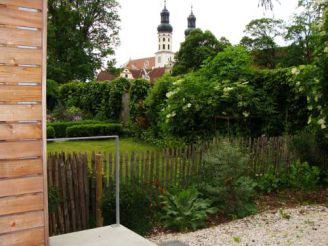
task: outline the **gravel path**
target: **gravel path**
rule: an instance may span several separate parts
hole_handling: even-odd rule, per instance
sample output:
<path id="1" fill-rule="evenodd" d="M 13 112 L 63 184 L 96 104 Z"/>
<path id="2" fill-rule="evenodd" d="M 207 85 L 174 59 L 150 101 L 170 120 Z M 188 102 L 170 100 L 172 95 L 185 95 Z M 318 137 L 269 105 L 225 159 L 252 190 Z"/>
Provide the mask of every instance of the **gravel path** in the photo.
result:
<path id="1" fill-rule="evenodd" d="M 246 245 L 251 246 L 255 245 L 258 246 L 275 245 L 287 246 L 291 245 L 300 246 L 328 246 L 328 208 L 323 206 L 315 205 L 309 206 L 300 206 L 296 208 L 288 209 L 282 209 L 273 211 L 269 211 L 242 219 L 223 224 L 210 228 L 184 234 L 173 234 L 159 235 L 149 239 L 156 243 L 166 245 L 165 242 L 177 240 L 184 244 L 181 245 L 197 246 Z"/>

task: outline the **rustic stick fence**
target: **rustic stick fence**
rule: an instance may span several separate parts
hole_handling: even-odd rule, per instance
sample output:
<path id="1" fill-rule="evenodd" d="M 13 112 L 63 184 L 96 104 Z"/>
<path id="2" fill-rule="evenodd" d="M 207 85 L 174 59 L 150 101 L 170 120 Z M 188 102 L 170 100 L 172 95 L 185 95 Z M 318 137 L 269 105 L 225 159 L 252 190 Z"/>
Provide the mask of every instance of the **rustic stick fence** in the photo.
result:
<path id="1" fill-rule="evenodd" d="M 172 148 L 159 151 L 139 151 L 127 153 L 123 152 L 119 153 L 120 184 L 146 188 L 150 187 L 157 192 L 155 198 L 171 185 L 184 186 L 191 182 L 201 172 L 203 155 L 209 147 L 215 145 L 219 148 L 222 143 L 226 141 L 239 145 L 241 149 L 250 155 L 248 167 L 251 176 L 269 171 L 281 172 L 287 169 L 298 157 L 290 147 L 291 137 L 282 137 L 270 138 L 262 137 L 257 139 L 224 139 L 216 138 L 212 141 L 204 143 L 200 146 L 190 146 L 186 148 Z M 56 210 L 50 214 L 50 235 L 66 233 L 86 229 L 91 225 L 101 227 L 103 219 L 101 215 L 101 203 L 104 190 L 109 190 L 114 197 L 115 190 L 115 154 L 106 152 L 102 153 L 62 153 L 48 154 L 48 173 L 49 187 L 54 187 L 58 190 L 60 203 Z"/>

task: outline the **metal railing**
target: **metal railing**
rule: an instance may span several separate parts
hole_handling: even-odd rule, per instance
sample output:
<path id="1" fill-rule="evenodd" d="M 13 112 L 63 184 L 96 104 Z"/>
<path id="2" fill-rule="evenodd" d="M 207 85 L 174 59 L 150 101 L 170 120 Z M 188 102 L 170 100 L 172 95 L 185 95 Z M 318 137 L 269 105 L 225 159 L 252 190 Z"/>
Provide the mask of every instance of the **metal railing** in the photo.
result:
<path id="1" fill-rule="evenodd" d="M 116 224 L 119 225 L 120 223 L 120 197 L 119 199 L 120 191 L 120 187 L 119 172 L 120 174 L 119 165 L 119 136 L 115 135 L 111 136 L 104 136 L 86 137 L 66 138 L 61 138 L 47 139 L 47 142 L 63 142 L 68 141 L 87 140 L 98 140 L 111 139 L 115 139 L 116 146 L 115 155 L 115 162 L 116 170 L 115 176 L 116 185 L 115 183 L 116 205 Z"/>

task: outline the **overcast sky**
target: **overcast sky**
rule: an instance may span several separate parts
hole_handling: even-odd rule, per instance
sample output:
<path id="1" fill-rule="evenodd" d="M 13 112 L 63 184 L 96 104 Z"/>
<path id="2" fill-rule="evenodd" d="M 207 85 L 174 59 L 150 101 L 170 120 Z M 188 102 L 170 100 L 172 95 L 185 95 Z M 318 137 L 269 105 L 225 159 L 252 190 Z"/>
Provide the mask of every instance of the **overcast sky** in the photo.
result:
<path id="1" fill-rule="evenodd" d="M 262 8 L 258 7 L 258 0 L 167 0 L 167 8 L 170 12 L 170 22 L 173 27 L 173 51 L 178 51 L 181 42 L 184 40 L 184 31 L 187 27 L 187 18 L 190 13 L 190 6 L 193 5 L 194 13 L 197 18 L 196 26 L 204 30 L 209 30 L 219 38 L 223 35 L 230 40 L 233 44 L 237 44 L 243 36 L 243 31 L 246 25 L 253 19 L 264 17 L 274 17 L 289 20 L 297 7 L 298 0 L 280 0 L 281 4 L 275 4 L 273 13 L 269 11 L 265 12 Z M 119 12 L 121 20 L 120 24 L 121 28 L 120 34 L 121 44 L 116 50 L 117 65 L 121 65 L 129 60 L 151 56 L 157 51 L 157 27 L 160 23 L 160 14 L 164 5 L 164 0 L 118 0 L 121 6 Z"/>

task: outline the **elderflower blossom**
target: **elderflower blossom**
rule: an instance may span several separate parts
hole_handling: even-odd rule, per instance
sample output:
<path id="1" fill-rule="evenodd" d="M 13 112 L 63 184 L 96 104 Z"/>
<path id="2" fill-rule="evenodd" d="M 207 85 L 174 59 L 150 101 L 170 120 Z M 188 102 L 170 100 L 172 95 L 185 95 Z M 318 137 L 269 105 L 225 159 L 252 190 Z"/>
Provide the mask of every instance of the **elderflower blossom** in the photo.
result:
<path id="1" fill-rule="evenodd" d="M 326 46 L 324 50 L 324 53 L 328 53 L 328 46 Z"/>
<path id="2" fill-rule="evenodd" d="M 227 93 L 233 90 L 235 88 L 229 87 L 225 87 L 223 90 L 224 93 Z"/>
<path id="3" fill-rule="evenodd" d="M 243 115 L 245 118 L 249 117 L 250 113 L 245 111 L 244 113 L 243 111 Z"/>
<path id="4" fill-rule="evenodd" d="M 294 75 L 299 75 L 300 72 L 298 68 L 294 67 L 293 69 L 292 67 L 291 73 Z"/>
<path id="5" fill-rule="evenodd" d="M 325 129 L 326 127 L 326 123 L 325 119 L 321 119 L 319 120 L 318 121 L 319 126 L 320 124 L 321 129 Z"/>

